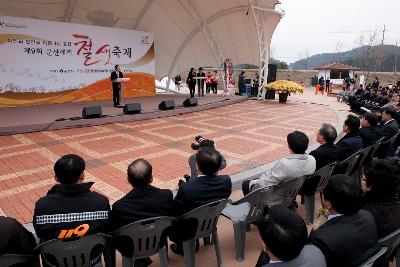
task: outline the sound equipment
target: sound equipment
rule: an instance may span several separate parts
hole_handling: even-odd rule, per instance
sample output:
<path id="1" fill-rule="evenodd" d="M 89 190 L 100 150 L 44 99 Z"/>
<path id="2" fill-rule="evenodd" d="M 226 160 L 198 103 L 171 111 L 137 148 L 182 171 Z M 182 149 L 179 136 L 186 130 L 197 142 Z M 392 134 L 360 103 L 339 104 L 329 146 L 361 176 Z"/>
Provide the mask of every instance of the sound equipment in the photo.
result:
<path id="1" fill-rule="evenodd" d="M 188 99 L 184 100 L 183 105 L 185 107 L 194 107 L 198 105 L 198 99 L 196 98 L 186 98 Z"/>
<path id="2" fill-rule="evenodd" d="M 159 109 L 162 110 L 171 110 L 175 108 L 175 101 L 173 100 L 165 100 L 167 101 L 162 101 L 158 106 Z"/>
<path id="3" fill-rule="evenodd" d="M 273 82 L 276 81 L 277 71 L 277 65 L 275 64 L 268 64 L 268 70 L 267 83 Z"/>
<path id="4" fill-rule="evenodd" d="M 127 115 L 128 114 L 137 114 L 141 113 L 141 103 L 128 103 L 130 104 L 125 104 L 123 108 L 123 113 Z"/>
<path id="5" fill-rule="evenodd" d="M 82 117 L 86 119 L 89 118 L 97 118 L 101 116 L 102 115 L 102 111 L 101 106 L 87 106 L 83 108 L 82 113 Z"/>

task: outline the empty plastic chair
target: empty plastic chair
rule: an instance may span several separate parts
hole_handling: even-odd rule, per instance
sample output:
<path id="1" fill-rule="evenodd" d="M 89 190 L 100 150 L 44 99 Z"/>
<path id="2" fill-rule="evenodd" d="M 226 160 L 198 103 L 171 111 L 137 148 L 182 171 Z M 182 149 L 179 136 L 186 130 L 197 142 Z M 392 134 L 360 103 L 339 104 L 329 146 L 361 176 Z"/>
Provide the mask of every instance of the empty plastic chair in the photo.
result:
<path id="1" fill-rule="evenodd" d="M 269 187 L 270 188 L 260 188 L 256 190 L 251 192 L 245 196 L 241 199 L 235 202 L 230 204 L 222 211 L 222 215 L 229 219 L 233 222 L 235 244 L 236 256 L 236 261 L 244 261 L 244 255 L 246 235 L 247 225 L 260 219 L 263 215 L 264 210 L 267 203 L 268 192 L 272 192 L 273 188 Z"/>
<path id="2" fill-rule="evenodd" d="M 27 263 L 29 263 L 33 261 L 33 257 L 32 255 L 28 255 L 10 254 L 5 254 L 0 256 L 0 266 L 4 267 L 8 267 L 12 266 L 16 264 Z"/>
<path id="3" fill-rule="evenodd" d="M 217 223 L 222 211 L 225 207 L 228 202 L 227 198 L 222 200 L 216 201 L 199 207 L 183 215 L 176 220 L 180 221 L 191 220 L 197 221 L 197 227 L 194 236 L 187 240 L 183 241 L 183 247 L 185 266 L 188 267 L 195 267 L 195 259 L 196 239 L 207 237 L 212 235 L 212 241 L 215 247 L 217 259 L 218 267 L 222 266 L 222 262 L 218 237 L 217 228 Z"/>
<path id="4" fill-rule="evenodd" d="M 101 254 L 104 253 L 109 236 L 102 234 L 94 234 L 85 236 L 77 240 L 70 241 L 56 240 L 52 240 L 45 242 L 41 244 L 35 249 L 41 254 L 43 259 L 49 262 L 49 260 L 54 261 L 60 267 L 69 267 L 73 266 L 76 267 L 91 266 L 100 260 L 101 260 Z M 91 259 L 91 252 L 93 251 L 98 252 L 98 255 Z"/>
<path id="5" fill-rule="evenodd" d="M 303 192 L 307 221 L 308 224 L 312 224 L 314 221 L 315 199 L 315 194 L 322 191 L 328 182 L 328 181 L 331 176 L 336 164 L 336 161 L 320 169 L 313 174 L 306 178 L 306 179 L 301 190 Z"/>
<path id="6" fill-rule="evenodd" d="M 383 255 L 384 255 L 387 250 L 387 248 L 385 247 L 381 247 L 381 248 L 378 252 L 365 262 L 362 264 L 358 266 L 361 267 L 372 267 L 375 262 L 376 261 Z"/>
<path id="7" fill-rule="evenodd" d="M 396 260 L 396 267 L 400 267 L 400 229 L 399 229 L 384 237 L 378 240 L 378 243 L 382 246 L 384 246 L 388 248 L 387 255 L 387 259 L 386 257 L 385 263 L 389 262 L 390 258 L 394 256 Z"/>
<path id="8" fill-rule="evenodd" d="M 122 227 L 114 232 L 114 239 L 117 249 L 119 249 L 118 242 L 124 242 L 123 250 L 127 250 L 133 254 L 129 258 L 123 256 L 122 267 L 134 266 L 135 260 L 149 257 L 158 253 L 159 253 L 160 261 L 162 267 L 168 267 L 168 262 L 166 236 L 164 233 L 166 229 L 172 225 L 174 218 L 162 216 L 164 217 L 156 217 L 138 221 Z"/>

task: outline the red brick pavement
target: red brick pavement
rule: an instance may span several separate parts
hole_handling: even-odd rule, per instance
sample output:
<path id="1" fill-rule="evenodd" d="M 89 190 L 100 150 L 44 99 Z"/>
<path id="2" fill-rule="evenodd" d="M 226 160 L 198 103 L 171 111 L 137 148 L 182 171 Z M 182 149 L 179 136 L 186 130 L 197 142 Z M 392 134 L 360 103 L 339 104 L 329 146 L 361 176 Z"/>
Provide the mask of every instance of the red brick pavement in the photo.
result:
<path id="1" fill-rule="evenodd" d="M 241 103 L 209 110 L 172 117 L 136 122 L 120 123 L 84 128 L 60 130 L 0 137 L 0 213 L 17 218 L 22 223 L 31 222 L 34 204 L 39 197 L 44 196 L 49 188 L 55 184 L 52 170 L 54 162 L 63 154 L 74 153 L 81 155 L 87 162 L 86 180 L 95 182 L 94 189 L 108 196 L 113 203 L 131 189 L 126 181 L 126 167 L 134 158 L 143 157 L 152 162 L 154 169 L 154 185 L 175 190 L 178 179 L 184 174 L 189 172 L 187 160 L 191 153 L 190 144 L 195 136 L 200 134 L 215 140 L 217 147 L 227 159 L 228 167 L 222 172 L 232 174 L 275 160 L 288 153 L 286 142 L 286 134 L 296 129 L 304 131 L 314 143 L 316 129 L 325 121 L 336 125 L 339 120 L 334 112 L 326 106 L 289 102 L 285 106 L 274 102 L 249 101 Z"/>

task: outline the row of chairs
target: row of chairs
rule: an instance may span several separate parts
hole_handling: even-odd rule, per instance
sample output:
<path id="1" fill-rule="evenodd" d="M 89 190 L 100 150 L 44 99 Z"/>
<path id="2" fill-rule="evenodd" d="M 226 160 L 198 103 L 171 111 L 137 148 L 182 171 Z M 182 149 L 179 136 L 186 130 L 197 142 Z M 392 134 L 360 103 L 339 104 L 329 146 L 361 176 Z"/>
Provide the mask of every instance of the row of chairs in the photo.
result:
<path id="1" fill-rule="evenodd" d="M 196 239 L 211 237 L 215 248 L 218 266 L 222 266 L 220 249 L 217 230 L 217 222 L 221 214 L 232 221 L 234 232 L 236 260 L 243 261 L 245 248 L 246 232 L 250 224 L 255 222 L 261 218 L 266 207 L 274 205 L 278 203 L 288 207 L 294 203 L 297 195 L 306 179 L 319 179 L 316 192 L 321 192 L 326 185 L 331 175 L 341 173 L 358 177 L 359 171 L 363 164 L 368 160 L 373 158 L 381 146 L 393 145 L 400 132 L 384 143 L 382 138 L 371 146 L 357 152 L 341 162 L 330 164 L 319 170 L 310 176 L 295 178 L 276 186 L 257 189 L 236 202 L 230 204 L 228 200 L 220 200 L 200 207 L 176 219 L 169 217 L 160 217 L 144 220 L 127 225 L 116 231 L 113 236 L 98 234 L 86 236 L 78 240 L 66 242 L 59 240 L 53 240 L 43 243 L 36 248 L 37 254 L 46 255 L 52 255 L 56 260 L 59 266 L 89 266 L 90 258 L 90 253 L 95 246 L 104 246 L 104 260 L 107 267 L 115 267 L 115 250 L 113 246 L 113 240 L 125 236 L 131 240 L 133 254 L 132 261 L 128 266 L 134 266 L 135 259 L 145 258 L 159 253 L 162 267 L 168 266 L 167 248 L 161 237 L 165 230 L 178 220 L 194 219 L 198 222 L 196 232 L 192 238 L 183 242 L 185 266 L 190 267 L 195 266 L 195 255 Z M 400 230 L 380 241 L 381 244 L 392 250 L 391 254 L 397 253 L 397 263 L 399 267 L 399 251 L 394 244 L 400 242 Z M 13 255 L 2 255 L 0 259 L 0 266 L 11 266 L 16 263 L 34 260 L 33 256 Z M 307 214 L 314 214 L 315 194 L 305 202 Z M 384 247 L 375 255 L 376 259 L 372 258 L 369 260 L 374 261 L 387 251 Z M 361 266 L 372 266 L 367 263 Z"/>
<path id="2" fill-rule="evenodd" d="M 165 232 L 175 221 L 193 219 L 198 221 L 196 231 L 192 238 L 183 242 L 185 266 L 190 267 L 195 266 L 195 247 L 196 239 L 211 237 L 215 248 L 218 266 L 222 266 L 221 256 L 217 228 L 217 222 L 221 214 L 233 221 L 234 230 L 236 257 L 238 261 L 244 261 L 245 238 L 247 227 L 250 223 L 256 222 L 262 216 L 265 207 L 279 201 L 285 205 L 292 204 L 305 178 L 297 178 L 276 187 L 261 188 L 252 192 L 236 202 L 228 204 L 228 200 L 222 200 L 204 205 L 176 219 L 169 217 L 160 217 L 143 220 L 125 226 L 116 231 L 112 236 L 101 234 L 89 235 L 77 240 L 67 242 L 60 240 L 53 240 L 43 243 L 36 248 L 36 252 L 46 257 L 49 255 L 56 260 L 59 266 L 90 266 L 90 254 L 94 247 L 103 246 L 104 263 L 106 267 L 115 267 L 115 250 L 112 242 L 121 237 L 127 237 L 131 242 L 133 254 L 130 262 L 125 261 L 126 266 L 134 266 L 134 260 L 159 254 L 162 267 L 168 266 L 167 249 L 162 237 Z M 390 256 L 396 254 L 398 267 L 400 252 L 398 248 L 400 241 L 400 229 L 379 241 L 383 248 L 361 267 L 370 266 L 385 253 L 388 262 Z M 0 259 L 0 266 L 10 266 L 14 264 L 33 260 L 34 256 L 10 255 L 2 255 Z"/>

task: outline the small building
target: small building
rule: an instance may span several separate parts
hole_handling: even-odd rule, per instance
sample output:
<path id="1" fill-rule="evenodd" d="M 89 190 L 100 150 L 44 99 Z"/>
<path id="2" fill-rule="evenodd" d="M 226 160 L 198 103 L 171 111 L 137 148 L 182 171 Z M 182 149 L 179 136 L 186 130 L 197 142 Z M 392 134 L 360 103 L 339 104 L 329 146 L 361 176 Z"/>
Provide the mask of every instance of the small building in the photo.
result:
<path id="1" fill-rule="evenodd" d="M 315 69 L 319 70 L 318 79 L 323 76 L 325 80 L 329 77 L 331 84 L 332 84 L 336 87 L 342 86 L 345 78 L 348 77 L 353 78 L 356 80 L 358 79 L 354 73 L 355 71 L 359 70 L 359 68 L 340 63 L 333 63 L 326 65 Z"/>

